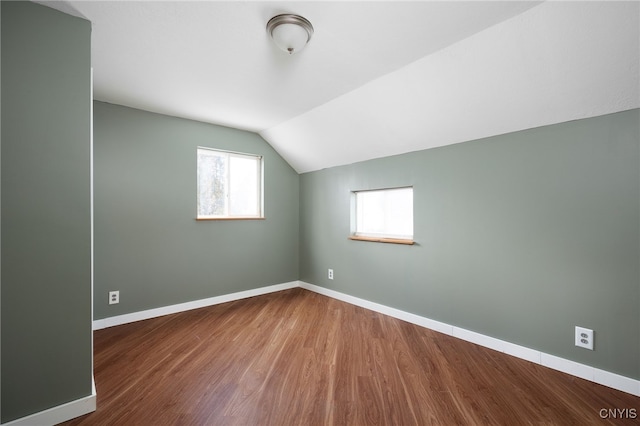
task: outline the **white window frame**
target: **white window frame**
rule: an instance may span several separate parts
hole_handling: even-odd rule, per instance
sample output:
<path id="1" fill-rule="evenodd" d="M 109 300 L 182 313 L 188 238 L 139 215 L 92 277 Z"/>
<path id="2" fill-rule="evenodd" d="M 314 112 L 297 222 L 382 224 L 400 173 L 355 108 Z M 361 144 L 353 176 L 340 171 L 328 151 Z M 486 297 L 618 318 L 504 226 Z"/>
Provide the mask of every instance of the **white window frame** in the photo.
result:
<path id="1" fill-rule="evenodd" d="M 259 155 L 223 150 L 207 147 L 198 146 L 196 152 L 196 220 L 231 220 L 254 219 L 264 219 L 264 157 Z M 256 201 L 257 215 L 233 215 L 229 214 L 230 198 L 230 171 L 227 172 L 224 188 L 225 192 L 224 196 L 226 200 L 225 205 L 225 213 L 221 215 L 201 215 L 199 209 L 200 201 L 199 203 L 200 192 L 199 188 L 200 182 L 197 174 L 198 166 L 198 156 L 201 151 L 212 151 L 217 155 L 226 157 L 228 168 L 231 163 L 229 159 L 233 157 L 240 158 L 249 158 L 256 161 L 256 166 L 258 169 L 256 175 L 257 176 L 258 198 Z"/>
<path id="2" fill-rule="evenodd" d="M 411 245 L 415 243 L 413 239 L 414 235 L 413 200 L 413 186 L 403 186 L 401 187 L 395 187 L 378 189 L 360 190 L 351 192 L 351 230 L 349 238 L 350 240 L 403 244 Z M 402 235 L 390 233 L 381 233 L 363 232 L 360 225 L 359 220 L 361 212 L 358 211 L 358 198 L 359 194 L 375 192 L 381 192 L 401 190 L 411 189 L 411 210 L 410 214 L 411 224 L 411 235 Z"/>

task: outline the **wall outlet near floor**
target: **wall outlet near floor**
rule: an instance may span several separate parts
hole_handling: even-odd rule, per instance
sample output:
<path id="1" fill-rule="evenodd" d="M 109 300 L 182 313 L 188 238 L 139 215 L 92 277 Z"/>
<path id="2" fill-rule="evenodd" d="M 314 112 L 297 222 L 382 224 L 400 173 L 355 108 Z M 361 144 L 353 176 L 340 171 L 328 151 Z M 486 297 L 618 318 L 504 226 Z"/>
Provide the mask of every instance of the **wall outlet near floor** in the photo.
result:
<path id="1" fill-rule="evenodd" d="M 582 347 L 590 350 L 594 350 L 594 332 L 593 330 L 580 327 L 576 326 L 575 329 L 575 346 Z"/>
<path id="2" fill-rule="evenodd" d="M 118 304 L 119 302 L 119 291 L 110 291 L 109 294 L 109 304 Z"/>
<path id="3" fill-rule="evenodd" d="M 328 269 L 328 278 L 329 280 L 333 280 L 334 278 L 334 274 L 333 269 Z"/>

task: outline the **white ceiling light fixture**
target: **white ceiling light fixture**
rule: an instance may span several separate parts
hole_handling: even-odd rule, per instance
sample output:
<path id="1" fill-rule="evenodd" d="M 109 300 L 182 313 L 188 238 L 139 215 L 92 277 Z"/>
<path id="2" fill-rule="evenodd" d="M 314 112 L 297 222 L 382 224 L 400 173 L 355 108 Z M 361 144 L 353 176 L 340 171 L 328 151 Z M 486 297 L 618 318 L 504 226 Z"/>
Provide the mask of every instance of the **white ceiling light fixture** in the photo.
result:
<path id="1" fill-rule="evenodd" d="M 290 54 L 296 53 L 303 49 L 310 40 L 314 32 L 312 24 L 306 19 L 301 16 L 292 14 L 280 14 L 270 19 L 267 24 L 266 28 L 268 33 L 276 45 L 284 51 Z"/>

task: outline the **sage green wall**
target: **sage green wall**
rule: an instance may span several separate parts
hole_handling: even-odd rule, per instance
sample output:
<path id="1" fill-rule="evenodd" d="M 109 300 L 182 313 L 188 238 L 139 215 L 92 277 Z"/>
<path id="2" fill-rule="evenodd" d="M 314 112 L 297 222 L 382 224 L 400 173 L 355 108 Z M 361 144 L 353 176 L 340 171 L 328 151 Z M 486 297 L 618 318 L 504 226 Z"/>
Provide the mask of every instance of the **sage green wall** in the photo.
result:
<path id="1" fill-rule="evenodd" d="M 616 373 L 640 380 L 640 183 L 639 110 L 631 111 L 523 131 L 471 142 L 333 168 L 301 175 L 301 280 Z M 350 190 L 414 185 L 414 216 L 415 246 L 348 241 Z M 595 352 L 573 346 L 575 325 L 595 329 Z M 327 280 L 327 268 L 334 268 L 335 280 Z"/>
<path id="2" fill-rule="evenodd" d="M 1 198 L 1 280 L 1 373 L 2 423 L 91 395 L 92 390 L 91 272 L 90 259 L 90 108 L 91 94 L 90 71 L 90 23 L 37 4 L 25 2 L 1 2 L 2 109 Z"/>
<path id="3" fill-rule="evenodd" d="M 94 318 L 98 319 L 298 280 L 299 204 L 299 175 L 257 134 L 189 120 L 156 114 L 100 102 L 94 102 L 94 185 L 95 235 Z M 264 186 L 265 220 L 215 221 L 196 221 L 196 150 L 198 146 L 264 155 Z M 108 292 L 112 290 L 120 290 L 120 304 L 108 306 Z"/>

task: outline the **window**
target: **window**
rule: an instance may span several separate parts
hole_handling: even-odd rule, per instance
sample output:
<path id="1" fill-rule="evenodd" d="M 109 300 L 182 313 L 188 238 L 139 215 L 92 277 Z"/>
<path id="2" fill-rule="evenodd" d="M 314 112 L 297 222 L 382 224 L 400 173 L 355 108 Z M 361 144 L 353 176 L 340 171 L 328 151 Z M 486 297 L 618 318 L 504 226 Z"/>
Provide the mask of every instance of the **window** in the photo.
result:
<path id="1" fill-rule="evenodd" d="M 263 175 L 262 170 L 263 160 L 261 156 L 222 151 L 199 147 L 197 151 L 197 219 L 254 219 L 263 217 L 262 188 Z"/>
<path id="2" fill-rule="evenodd" d="M 352 193 L 351 208 L 351 239 L 358 240 L 407 244 L 413 244 L 413 188 L 409 187 L 376 190 L 358 191 Z"/>

